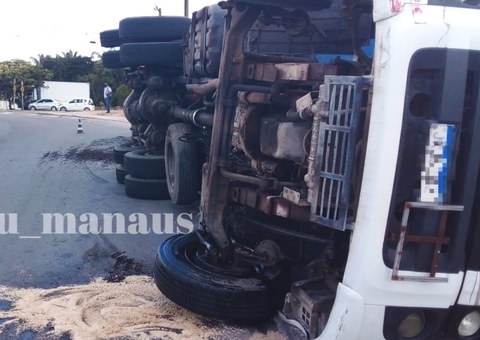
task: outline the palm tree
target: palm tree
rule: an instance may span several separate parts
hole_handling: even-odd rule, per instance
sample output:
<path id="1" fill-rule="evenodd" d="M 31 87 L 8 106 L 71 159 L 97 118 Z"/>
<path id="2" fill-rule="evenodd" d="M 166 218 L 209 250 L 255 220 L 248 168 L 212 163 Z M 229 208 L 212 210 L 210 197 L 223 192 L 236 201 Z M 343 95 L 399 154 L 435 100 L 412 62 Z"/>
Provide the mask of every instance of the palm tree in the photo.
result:
<path id="1" fill-rule="evenodd" d="M 45 62 L 46 56 L 43 54 L 39 54 L 38 53 L 37 58 L 33 57 L 30 58 L 31 62 L 35 65 L 33 66 L 43 66 L 44 60 Z"/>
<path id="2" fill-rule="evenodd" d="M 93 71 L 93 63 L 91 57 L 86 57 L 82 56 L 77 52 L 70 50 L 66 52 L 62 52 L 61 56 L 57 54 L 55 59 L 54 72 L 55 78 L 61 81 L 75 81 L 79 76 L 83 76 L 88 74 Z"/>
<path id="3" fill-rule="evenodd" d="M 93 60 L 97 59 L 98 60 L 102 59 L 102 55 L 98 52 L 92 52 L 91 56 L 89 57 Z"/>

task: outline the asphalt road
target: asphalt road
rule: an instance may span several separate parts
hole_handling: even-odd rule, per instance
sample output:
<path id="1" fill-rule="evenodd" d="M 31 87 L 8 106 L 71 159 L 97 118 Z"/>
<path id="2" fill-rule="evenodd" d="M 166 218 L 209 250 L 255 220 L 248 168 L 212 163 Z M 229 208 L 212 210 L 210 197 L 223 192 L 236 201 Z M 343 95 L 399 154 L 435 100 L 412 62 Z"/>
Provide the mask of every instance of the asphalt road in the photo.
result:
<path id="1" fill-rule="evenodd" d="M 83 134 L 77 134 L 78 119 L 73 117 L 43 115 L 27 112 L 13 113 L 0 111 L 0 286 L 20 288 L 39 288 L 46 289 L 72 285 L 87 284 L 94 278 L 105 278 L 112 281 L 121 280 L 122 275 L 134 274 L 151 275 L 155 254 L 159 244 L 169 235 L 142 235 L 44 234 L 43 214 L 70 213 L 79 216 L 87 212 L 101 217 L 103 213 L 121 213 L 125 216 L 136 213 L 195 213 L 196 206 L 184 207 L 175 206 L 169 201 L 150 201 L 131 199 L 124 194 L 124 186 L 116 182 L 112 150 L 114 146 L 126 141 L 130 132 L 128 123 L 116 121 L 92 119 L 82 119 Z M 6 217 L 2 227 L 2 217 L 10 214 L 17 214 L 16 234 L 1 234 L 9 229 L 15 230 Z M 282 327 L 282 336 L 277 338 L 298 338 L 298 334 Z M 247 329 L 241 337 L 247 339 L 259 329 Z M 11 333 L 3 333 L 0 319 L 0 339 L 8 339 Z M 129 261 L 138 264 L 133 268 L 123 265 Z M 276 327 L 272 321 L 259 327 Z M 285 331 L 294 335 L 285 337 Z M 0 311 L 2 303 L 0 296 Z"/>
<path id="2" fill-rule="evenodd" d="M 115 145 L 127 140 L 130 125 L 120 122 L 90 119 L 82 120 L 83 134 L 77 134 L 78 119 L 68 117 L 48 116 L 27 113 L 0 115 L 0 214 L 17 214 L 17 234 L 0 235 L 0 285 L 10 285 L 22 287 L 48 288 L 71 284 L 88 283 L 93 277 L 106 276 L 116 261 L 110 256 L 121 251 L 142 265 L 144 273 L 150 273 L 156 249 L 165 237 L 161 235 L 108 235 L 80 234 L 72 235 L 44 234 L 43 214 L 71 213 L 78 217 L 85 213 L 96 214 L 101 222 L 103 213 L 121 213 L 127 217 L 131 214 L 158 212 L 178 213 L 186 209 L 174 206 L 168 201 L 148 201 L 129 198 L 125 195 L 123 186 L 116 181 L 112 150 Z M 11 224 L 6 219 L 5 230 Z M 42 237 L 37 239 L 23 237 Z"/>

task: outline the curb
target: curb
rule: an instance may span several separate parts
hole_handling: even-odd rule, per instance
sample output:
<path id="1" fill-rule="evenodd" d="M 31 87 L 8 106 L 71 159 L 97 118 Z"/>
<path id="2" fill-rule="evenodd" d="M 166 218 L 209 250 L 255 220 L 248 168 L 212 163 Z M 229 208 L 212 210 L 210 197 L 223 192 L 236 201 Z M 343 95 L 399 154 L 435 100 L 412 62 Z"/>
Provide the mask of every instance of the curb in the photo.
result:
<path id="1" fill-rule="evenodd" d="M 79 114 L 73 114 L 68 112 L 64 113 L 57 111 L 49 112 L 51 111 L 41 111 L 21 110 L 5 110 L 5 112 L 20 113 L 26 113 L 39 115 L 60 116 L 76 118 L 84 119 L 86 118 L 90 119 L 107 120 L 120 122 L 129 123 L 125 117 L 111 116 L 104 116 L 85 114 L 81 115 Z"/>

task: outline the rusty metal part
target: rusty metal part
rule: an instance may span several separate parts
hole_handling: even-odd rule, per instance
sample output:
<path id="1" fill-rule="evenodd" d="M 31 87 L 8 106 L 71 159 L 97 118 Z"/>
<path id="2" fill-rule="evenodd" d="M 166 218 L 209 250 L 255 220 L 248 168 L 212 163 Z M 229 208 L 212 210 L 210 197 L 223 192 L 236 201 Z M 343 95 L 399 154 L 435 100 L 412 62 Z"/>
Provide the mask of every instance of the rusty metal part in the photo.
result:
<path id="1" fill-rule="evenodd" d="M 305 157 L 306 157 L 303 145 L 303 140 L 311 128 L 311 123 L 306 121 L 298 122 L 284 122 L 274 117 L 267 117 L 262 119 L 261 123 L 260 142 L 260 147 L 262 154 L 266 155 L 273 158 L 283 160 L 290 161 L 298 163 L 302 163 Z"/>
<path id="2" fill-rule="evenodd" d="M 255 248 L 255 254 L 268 259 L 268 265 L 273 266 L 277 265 L 283 258 L 281 250 L 277 243 L 271 240 L 264 240 L 259 243 Z"/>
<path id="3" fill-rule="evenodd" d="M 316 63 L 290 63 L 280 64 L 266 63 L 262 64 L 252 63 L 246 65 L 244 76 L 245 78 L 258 81 L 274 82 L 289 81 L 299 81 L 303 82 L 310 81 L 323 81 L 326 75 L 335 75 L 339 73 L 339 67 L 335 65 L 328 65 Z"/>
<path id="4" fill-rule="evenodd" d="M 263 175 L 267 174 L 271 176 L 282 177 L 286 176 L 289 169 L 288 163 L 278 161 L 274 159 L 263 157 L 259 157 L 251 161 L 251 165 L 254 170 L 259 174 Z"/>
<path id="5" fill-rule="evenodd" d="M 448 282 L 448 277 L 436 277 L 437 272 L 437 268 L 441 246 L 448 243 L 449 239 L 445 236 L 448 211 L 463 211 L 465 206 L 455 205 L 443 205 L 435 203 L 413 202 L 406 202 L 404 208 L 401 225 L 392 274 L 392 280 L 399 281 L 433 282 Z M 433 256 L 431 268 L 429 276 L 405 276 L 399 275 L 400 265 L 403 252 L 404 243 L 408 240 L 419 243 L 435 243 L 435 252 Z M 413 208 L 441 211 L 442 214 L 437 237 L 427 237 L 419 235 L 407 235 L 408 220 L 410 211 Z"/>
<path id="6" fill-rule="evenodd" d="M 297 205 L 302 206 L 310 206 L 310 204 L 307 200 L 306 194 L 304 190 L 300 190 L 296 188 L 283 187 L 285 188 L 283 188 L 282 197 L 283 197 L 289 201 Z"/>
<path id="7" fill-rule="evenodd" d="M 253 105 L 259 104 L 272 105 L 291 107 L 295 106 L 296 102 L 303 94 L 298 91 L 292 91 L 286 90 L 283 96 L 275 96 L 271 94 L 267 93 L 250 92 L 245 96 L 245 100 L 248 104 Z"/>
<path id="8" fill-rule="evenodd" d="M 266 249 L 266 245 L 262 247 L 259 252 L 256 250 L 254 251 L 250 249 L 241 248 L 236 245 L 234 249 L 236 259 L 250 264 L 267 266 L 268 267 L 272 267 L 278 264 L 281 259 L 281 253 L 278 247 L 279 254 L 275 253 L 274 249 Z"/>
<path id="9" fill-rule="evenodd" d="M 255 104 L 271 104 L 272 102 L 272 96 L 271 94 L 261 93 L 257 93 L 253 92 L 255 93 L 250 93 L 246 96 L 245 100 L 250 104 L 252 105 Z"/>
<path id="10" fill-rule="evenodd" d="M 241 182 L 255 185 L 259 186 L 265 189 L 275 189 L 280 188 L 286 186 L 291 186 L 295 187 L 300 185 L 300 183 L 282 181 L 278 181 L 276 178 L 270 177 L 260 178 L 231 172 L 222 167 L 220 169 L 220 173 L 223 177 L 227 179 Z"/>
<path id="11" fill-rule="evenodd" d="M 268 86 L 263 86 L 240 84 L 234 84 L 229 88 L 225 102 L 225 115 L 223 123 L 224 124 L 219 143 L 219 154 L 218 165 L 224 167 L 228 165 L 229 161 L 229 156 L 231 144 L 231 139 L 234 120 L 235 113 L 235 109 L 238 105 L 236 100 L 238 93 L 242 91 L 247 92 L 272 93 L 272 88 Z M 217 108 L 214 112 L 218 112 Z"/>
<path id="12" fill-rule="evenodd" d="M 260 150 L 259 146 L 260 142 L 261 126 L 261 117 L 262 111 L 258 105 L 250 105 L 245 101 L 246 93 L 242 92 L 238 96 L 238 103 L 235 110 L 235 115 L 232 132 L 232 145 L 236 148 L 243 151 L 247 157 L 251 160 L 255 159 L 260 154 Z"/>
<path id="13" fill-rule="evenodd" d="M 219 82 L 219 79 L 212 79 L 207 82 L 208 83 L 200 84 L 187 84 L 186 87 L 188 92 L 191 93 L 195 93 L 201 95 L 205 95 L 214 93 L 217 90 Z"/>
<path id="14" fill-rule="evenodd" d="M 438 237 L 434 236 L 414 235 L 410 235 L 406 234 L 405 237 L 404 242 L 411 243 L 419 243 L 432 244 L 436 244 L 438 240 Z M 388 239 L 394 241 L 398 242 L 400 238 L 400 235 L 395 233 L 396 234 L 393 234 L 389 235 Z M 445 237 L 442 244 L 447 246 L 450 242 L 450 238 L 449 237 Z"/>
<path id="15" fill-rule="evenodd" d="M 289 201 L 282 197 L 268 195 L 263 193 L 259 193 L 252 189 L 238 186 L 232 186 L 229 191 L 230 191 L 229 198 L 233 202 L 259 210 L 266 214 L 292 219 L 303 222 L 309 222 L 309 215 L 310 207 L 299 206 Z"/>
<path id="16" fill-rule="evenodd" d="M 304 179 L 308 188 L 309 188 L 307 201 L 311 203 L 313 200 L 314 190 L 313 190 L 315 186 L 314 179 L 316 175 L 315 168 L 316 168 L 317 152 L 319 139 L 320 127 L 321 122 L 324 117 L 328 116 L 328 102 L 322 100 L 325 95 L 325 86 L 321 85 L 319 89 L 319 97 L 321 99 L 317 104 L 319 109 L 315 115 L 313 120 L 311 141 L 310 148 L 310 153 L 308 159 L 308 172 Z"/>
<path id="17" fill-rule="evenodd" d="M 299 111 L 295 110 L 289 110 L 286 115 L 286 120 L 295 122 L 303 120 L 310 120 L 316 115 L 320 113 L 320 106 L 317 102 Z"/>
<path id="18" fill-rule="evenodd" d="M 247 7 L 246 9 L 230 8 L 226 16 L 226 20 L 223 50 L 219 74 L 223 76 L 219 80 L 212 135 L 209 161 L 203 169 L 203 182 L 201 200 L 201 211 L 202 217 L 201 224 L 206 225 L 221 253 L 227 255 L 231 245 L 224 228 L 223 221 L 228 198 L 228 192 L 229 180 L 221 175 L 219 163 L 228 161 L 228 147 L 224 147 L 231 141 L 228 134 L 233 117 L 233 110 L 227 105 L 229 93 L 234 82 L 240 80 L 244 64 L 244 57 L 243 44 L 237 43 L 244 40 L 246 35 L 260 14 L 261 9 L 253 7 Z"/>
<path id="19" fill-rule="evenodd" d="M 440 225 L 438 233 L 437 241 L 435 242 L 435 246 L 430 273 L 430 277 L 435 277 L 437 270 L 437 269 L 439 258 L 440 251 L 442 246 L 445 242 L 445 235 L 448 212 L 446 211 L 442 211 L 440 222 Z"/>
<path id="20" fill-rule="evenodd" d="M 313 58 L 293 57 L 289 56 L 277 55 L 266 55 L 246 52 L 245 55 L 247 61 L 266 63 L 307 63 L 318 62 Z"/>
<path id="21" fill-rule="evenodd" d="M 244 262 L 251 264 L 260 265 L 273 266 L 272 261 L 268 259 L 265 255 L 259 255 L 247 250 L 239 248 L 240 247 L 235 247 L 234 251 L 236 257 Z"/>

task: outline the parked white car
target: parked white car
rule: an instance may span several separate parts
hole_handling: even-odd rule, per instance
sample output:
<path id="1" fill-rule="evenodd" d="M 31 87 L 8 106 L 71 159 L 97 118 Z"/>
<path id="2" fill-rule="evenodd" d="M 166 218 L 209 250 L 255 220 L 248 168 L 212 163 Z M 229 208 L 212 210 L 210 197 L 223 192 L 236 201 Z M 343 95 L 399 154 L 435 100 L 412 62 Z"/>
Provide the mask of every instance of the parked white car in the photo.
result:
<path id="1" fill-rule="evenodd" d="M 53 99 L 40 99 L 35 101 L 28 104 L 28 109 L 31 110 L 50 110 L 57 111 L 60 107 L 60 102 L 57 101 Z"/>
<path id="2" fill-rule="evenodd" d="M 60 110 L 63 111 L 86 111 L 95 110 L 95 107 L 92 99 L 84 98 L 76 98 L 71 100 L 67 103 L 64 103 L 60 105 Z"/>

